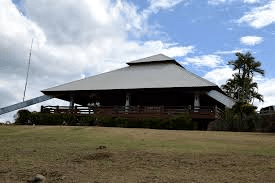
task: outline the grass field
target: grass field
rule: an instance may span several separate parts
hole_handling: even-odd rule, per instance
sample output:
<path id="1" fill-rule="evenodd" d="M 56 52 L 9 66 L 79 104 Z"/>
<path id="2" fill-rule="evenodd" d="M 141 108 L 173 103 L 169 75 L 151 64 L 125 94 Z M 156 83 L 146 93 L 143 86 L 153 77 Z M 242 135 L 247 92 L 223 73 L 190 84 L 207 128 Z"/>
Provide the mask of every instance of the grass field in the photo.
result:
<path id="1" fill-rule="evenodd" d="M 193 131 L 178 131 L 143 129 L 112 128 L 94 127 L 34 126 L 0 126 L 0 182 L 26 182 L 29 178 L 38 173 L 44 175 L 48 182 L 82 182 L 86 183 L 117 182 L 174 182 L 229 182 L 275 182 L 275 134 L 261 133 L 215 132 Z M 106 146 L 106 148 L 98 149 L 99 146 Z"/>

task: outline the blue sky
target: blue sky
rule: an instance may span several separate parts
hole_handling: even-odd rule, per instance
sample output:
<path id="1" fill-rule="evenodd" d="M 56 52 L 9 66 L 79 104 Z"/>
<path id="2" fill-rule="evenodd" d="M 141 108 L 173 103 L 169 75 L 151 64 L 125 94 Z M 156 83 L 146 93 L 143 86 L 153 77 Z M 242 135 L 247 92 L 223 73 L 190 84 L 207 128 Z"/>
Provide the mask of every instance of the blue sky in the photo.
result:
<path id="1" fill-rule="evenodd" d="M 265 103 L 254 102 L 256 106 L 262 107 L 275 104 L 274 84 L 275 80 L 274 67 L 275 49 L 275 0 L 141 0 L 73 0 L 69 1 L 63 0 L 58 1 L 52 0 L 0 0 L 0 63 L 2 67 L 0 77 L 0 91 L 1 107 L 13 104 L 22 100 L 25 81 L 27 63 L 31 40 L 34 37 L 33 54 L 29 82 L 27 89 L 27 99 L 42 95 L 41 90 L 57 85 L 125 66 L 125 62 L 161 53 L 176 59 L 187 69 L 219 85 L 223 84 L 232 75 L 232 71 L 227 65 L 228 61 L 235 59 L 235 52 L 251 52 L 255 59 L 262 62 L 266 74 L 264 78 L 257 76 L 256 80 L 259 84 L 259 92 L 264 95 Z M 64 105 L 68 104 L 58 100 L 51 101 L 30 107 L 29 110 L 39 110 L 39 105 Z M 11 113 L 1 117 L 0 121 L 10 119 L 15 113 Z"/>
<path id="2" fill-rule="evenodd" d="M 230 60 L 235 58 L 235 54 L 229 54 L 225 55 L 221 54 L 216 54 L 219 51 L 246 50 L 252 52 L 256 59 L 263 63 L 263 67 L 266 71 L 266 77 L 274 77 L 274 63 L 272 58 L 274 58 L 274 47 L 275 25 L 272 24 L 262 28 L 255 28 L 250 26 L 246 23 L 238 23 L 238 20 L 247 13 L 260 6 L 264 5 L 264 3 L 249 4 L 238 2 L 231 2 L 211 5 L 206 1 L 194 1 L 187 5 L 180 4 L 169 11 L 163 11 L 151 17 L 151 22 L 156 22 L 161 25 L 160 29 L 168 35 L 167 39 L 183 44 L 194 45 L 197 51 L 187 56 L 191 57 L 193 56 L 214 54 L 221 56 L 225 64 Z M 253 36 L 262 38 L 262 42 L 258 44 L 245 44 L 240 41 L 241 38 L 246 36 Z M 202 68 L 204 70 L 193 68 L 191 64 L 190 69 L 196 69 L 195 72 L 202 75 L 211 70 L 211 68 Z M 184 58 L 179 58 L 179 60 L 184 60 Z"/>

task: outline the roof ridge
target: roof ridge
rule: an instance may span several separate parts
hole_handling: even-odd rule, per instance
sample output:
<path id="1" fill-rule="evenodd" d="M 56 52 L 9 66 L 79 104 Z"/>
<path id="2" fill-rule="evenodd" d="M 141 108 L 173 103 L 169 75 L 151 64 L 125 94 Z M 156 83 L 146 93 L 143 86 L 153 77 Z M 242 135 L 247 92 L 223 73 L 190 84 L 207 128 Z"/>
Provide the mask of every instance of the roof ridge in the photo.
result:
<path id="1" fill-rule="evenodd" d="M 167 61 L 175 61 L 175 59 L 169 57 L 161 53 L 159 54 L 158 54 L 150 56 L 143 58 L 142 58 L 128 62 L 127 61 L 128 66 L 130 64 L 141 63 L 152 62 Z"/>

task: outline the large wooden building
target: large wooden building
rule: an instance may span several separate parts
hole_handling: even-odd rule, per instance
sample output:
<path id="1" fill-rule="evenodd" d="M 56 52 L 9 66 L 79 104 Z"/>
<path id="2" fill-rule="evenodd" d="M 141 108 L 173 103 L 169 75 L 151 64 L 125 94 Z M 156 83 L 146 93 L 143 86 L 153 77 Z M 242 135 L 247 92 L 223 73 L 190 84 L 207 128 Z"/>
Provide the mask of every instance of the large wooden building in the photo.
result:
<path id="1" fill-rule="evenodd" d="M 160 54 L 134 61 L 128 62 L 128 66 L 123 68 L 104 73 L 43 90 L 42 92 L 46 95 L 71 102 L 70 109 L 78 109 L 73 105 L 78 104 L 84 107 L 91 109 L 93 113 L 101 115 L 137 117 L 173 115 L 177 113 L 191 112 L 193 119 L 204 119 L 213 120 L 220 117 L 221 112 L 227 107 L 230 108 L 234 105 L 234 100 L 226 96 L 217 85 L 188 71 L 174 59 L 168 57 L 162 54 Z"/>

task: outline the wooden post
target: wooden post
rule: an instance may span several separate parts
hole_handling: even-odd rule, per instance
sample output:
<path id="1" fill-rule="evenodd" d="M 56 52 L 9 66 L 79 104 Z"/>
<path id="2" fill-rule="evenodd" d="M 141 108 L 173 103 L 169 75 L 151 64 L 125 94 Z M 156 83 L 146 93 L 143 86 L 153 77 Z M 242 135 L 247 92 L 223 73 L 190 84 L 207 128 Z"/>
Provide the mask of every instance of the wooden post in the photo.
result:
<path id="1" fill-rule="evenodd" d="M 73 109 L 74 107 L 74 98 L 72 94 L 70 97 L 70 109 Z"/>
<path id="2" fill-rule="evenodd" d="M 128 113 L 130 105 L 131 95 L 128 91 L 126 94 L 125 110 L 125 113 Z"/>
<path id="3" fill-rule="evenodd" d="M 73 112 L 76 116 L 78 113 L 78 107 L 76 106 L 74 106 L 73 111 Z"/>
<path id="4" fill-rule="evenodd" d="M 199 112 L 200 106 L 200 96 L 198 92 L 195 92 L 194 97 L 194 112 Z"/>
<path id="5" fill-rule="evenodd" d="M 215 115 L 215 119 L 219 118 L 218 117 L 218 108 L 216 104 L 214 108 Z"/>

